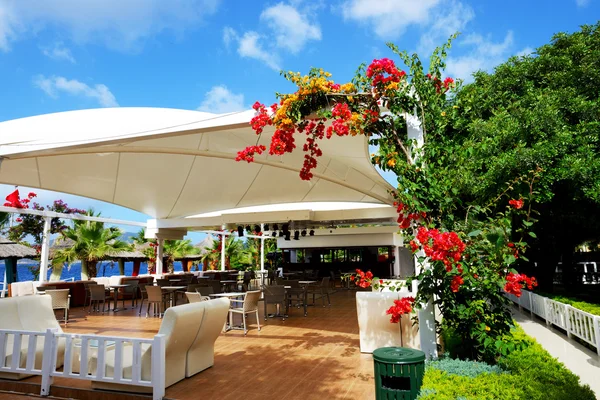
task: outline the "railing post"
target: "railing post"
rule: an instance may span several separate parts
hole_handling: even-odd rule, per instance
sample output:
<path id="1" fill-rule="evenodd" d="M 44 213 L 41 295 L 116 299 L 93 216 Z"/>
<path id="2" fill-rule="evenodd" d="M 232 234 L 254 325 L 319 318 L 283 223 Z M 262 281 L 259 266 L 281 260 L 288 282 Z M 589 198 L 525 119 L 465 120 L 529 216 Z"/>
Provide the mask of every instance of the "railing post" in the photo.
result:
<path id="1" fill-rule="evenodd" d="M 600 317 L 596 316 L 595 316 L 593 320 L 593 324 L 595 337 L 596 343 L 596 347 L 598 355 L 600 355 Z"/>
<path id="2" fill-rule="evenodd" d="M 551 325 L 551 321 L 549 318 L 548 314 L 550 313 L 550 309 L 551 309 L 548 305 L 549 298 L 543 297 L 544 311 L 544 316 L 546 323 L 547 326 Z"/>
<path id="3" fill-rule="evenodd" d="M 42 375 L 40 396 L 48 396 L 50 391 L 50 386 L 53 382 L 52 371 L 54 363 L 55 352 L 54 346 L 55 330 L 51 328 L 48 328 L 44 336 L 43 358 L 42 361 Z"/>
<path id="4" fill-rule="evenodd" d="M 529 294 L 529 305 L 530 315 L 532 319 L 534 318 L 533 305 L 533 301 L 532 296 L 533 298 L 533 294 L 532 292 L 528 292 Z"/>
<path id="5" fill-rule="evenodd" d="M 154 336 L 152 347 L 151 378 L 153 389 L 153 400 L 162 400 L 165 394 L 165 360 L 166 356 L 165 347 L 165 335 L 161 334 L 158 334 Z"/>
<path id="6" fill-rule="evenodd" d="M 571 338 L 571 324 L 569 316 L 569 310 L 571 307 L 571 306 L 566 304 L 564 305 L 565 313 L 565 325 L 567 333 L 568 338 Z"/>

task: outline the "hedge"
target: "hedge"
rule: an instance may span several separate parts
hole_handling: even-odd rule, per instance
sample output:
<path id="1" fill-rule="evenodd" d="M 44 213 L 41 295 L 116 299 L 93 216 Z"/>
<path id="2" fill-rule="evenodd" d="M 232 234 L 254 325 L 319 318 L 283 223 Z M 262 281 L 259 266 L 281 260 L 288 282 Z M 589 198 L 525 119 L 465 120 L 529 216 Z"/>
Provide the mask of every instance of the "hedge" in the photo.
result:
<path id="1" fill-rule="evenodd" d="M 549 298 L 555 301 L 567 304 L 586 312 L 595 315 L 600 316 L 600 305 L 598 304 L 590 303 L 583 301 L 578 300 L 574 298 L 559 295 L 547 294 L 543 294 L 544 296 Z"/>
<path id="2" fill-rule="evenodd" d="M 528 345 L 524 350 L 517 350 L 506 356 L 499 359 L 497 366 L 490 366 L 486 364 L 475 367 L 476 362 L 458 363 L 448 362 L 444 365 L 437 361 L 428 362 L 419 400 L 490 400 L 495 399 L 592 400 L 596 399 L 595 395 L 588 385 L 582 386 L 579 382 L 579 378 L 554 358 L 533 339 L 525 334 L 519 326 L 513 332 L 514 339 L 526 341 Z"/>

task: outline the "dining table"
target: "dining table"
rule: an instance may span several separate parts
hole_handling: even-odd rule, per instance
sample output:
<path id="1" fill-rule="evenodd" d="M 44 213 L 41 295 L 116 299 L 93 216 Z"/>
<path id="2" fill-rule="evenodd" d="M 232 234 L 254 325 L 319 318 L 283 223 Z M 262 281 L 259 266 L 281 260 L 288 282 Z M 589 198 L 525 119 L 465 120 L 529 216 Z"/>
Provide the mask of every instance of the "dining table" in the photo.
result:
<path id="1" fill-rule="evenodd" d="M 171 307 L 175 305 L 176 305 L 175 296 L 176 292 L 179 290 L 183 290 L 187 288 L 187 286 L 164 286 L 160 289 L 164 292 L 168 293 L 170 297 L 170 305 Z"/>
<path id="2" fill-rule="evenodd" d="M 125 288 L 131 286 L 130 284 L 113 284 L 108 287 L 114 291 L 114 305 L 113 312 L 116 312 L 121 311 L 117 308 L 118 302 L 118 290 L 122 288 Z M 125 310 L 128 308 L 124 307 L 123 309 Z"/>

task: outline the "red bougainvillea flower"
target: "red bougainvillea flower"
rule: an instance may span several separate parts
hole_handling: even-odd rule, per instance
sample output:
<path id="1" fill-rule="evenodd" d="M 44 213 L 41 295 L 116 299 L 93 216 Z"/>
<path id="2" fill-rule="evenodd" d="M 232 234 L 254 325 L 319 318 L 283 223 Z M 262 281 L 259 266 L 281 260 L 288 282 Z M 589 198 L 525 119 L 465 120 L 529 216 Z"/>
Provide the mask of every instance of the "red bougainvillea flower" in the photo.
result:
<path id="1" fill-rule="evenodd" d="M 452 292 L 458 292 L 458 291 L 460 287 L 464 282 L 463 278 L 460 276 L 458 275 L 453 277 L 450 287 Z"/>
<path id="2" fill-rule="evenodd" d="M 261 154 L 266 150 L 266 146 L 262 145 L 259 145 L 255 146 L 249 146 L 245 149 L 241 151 L 238 152 L 236 157 L 236 161 L 241 161 L 243 160 L 248 162 L 249 163 L 254 161 L 254 155 L 257 154 Z"/>
<path id="3" fill-rule="evenodd" d="M 393 323 L 398 323 L 403 315 L 412 312 L 412 307 L 415 300 L 413 297 L 404 297 L 399 300 L 394 300 L 394 305 L 389 308 L 386 312 L 386 314 L 391 315 L 390 322 Z"/>
<path id="4" fill-rule="evenodd" d="M 399 82 L 406 74 L 405 72 L 398 69 L 395 65 L 393 61 L 387 58 L 383 58 L 378 60 L 376 59 L 367 67 L 366 74 L 368 78 L 372 80 L 372 86 L 385 85 L 391 82 Z"/>
<path id="5" fill-rule="evenodd" d="M 511 200 L 509 200 L 509 205 L 516 209 L 520 209 L 522 208 L 524 204 L 524 200 L 522 199 L 517 200 L 513 199 Z"/>
<path id="6" fill-rule="evenodd" d="M 524 274 L 520 274 L 508 273 L 506 277 L 506 283 L 503 289 L 508 293 L 520 297 L 522 293 L 522 288 L 526 287 L 531 290 L 538 285 L 536 278 L 530 277 Z"/>

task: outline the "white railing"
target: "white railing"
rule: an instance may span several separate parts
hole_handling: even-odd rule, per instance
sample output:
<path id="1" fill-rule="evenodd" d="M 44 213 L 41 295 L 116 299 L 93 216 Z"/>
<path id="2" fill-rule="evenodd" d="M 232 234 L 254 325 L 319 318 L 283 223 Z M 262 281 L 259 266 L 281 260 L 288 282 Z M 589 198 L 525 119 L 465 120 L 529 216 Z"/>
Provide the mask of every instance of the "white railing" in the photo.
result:
<path id="1" fill-rule="evenodd" d="M 90 335 L 69 334 L 49 329 L 45 332 L 9 330 L 0 330 L 0 372 L 6 372 L 42 376 L 40 396 L 48 396 L 54 377 L 62 377 L 108 383 L 152 387 L 154 400 L 162 399 L 165 394 L 165 335 L 155 335 L 153 339 L 144 339 Z M 142 376 L 142 351 L 151 346 L 150 378 Z M 132 359 L 131 376 L 124 377 L 123 359 L 126 352 L 130 354 Z M 114 364 L 112 374 L 107 374 L 106 363 L 107 351 L 114 351 Z M 37 346 L 42 340 L 44 345 L 42 355 L 36 355 Z M 36 356 L 41 356 L 41 369 L 36 367 Z M 10 362 L 6 363 L 7 353 L 12 347 Z M 59 361 L 64 355 L 62 370 Z M 27 354 L 24 362 L 22 354 L 26 350 Z"/>
<path id="2" fill-rule="evenodd" d="M 19 374 L 36 375 L 42 375 L 42 369 L 35 368 L 36 354 L 36 349 L 38 341 L 43 340 L 45 344 L 47 339 L 47 333 L 36 331 L 10 330 L 0 330 L 0 372 L 11 372 Z M 24 361 L 22 358 L 24 350 L 27 352 Z M 7 364 L 7 357 L 10 357 L 10 362 Z M 26 363 L 22 368 L 23 361 Z"/>
<path id="3" fill-rule="evenodd" d="M 558 302 L 525 290 L 523 290 L 520 297 L 510 294 L 504 295 L 520 307 L 527 310 L 532 314 L 538 315 L 545 320 L 547 325 L 554 325 L 559 327 L 566 331 L 568 337 L 574 336 L 595 347 L 600 356 L 600 317 L 583 311 L 564 303 Z"/>

